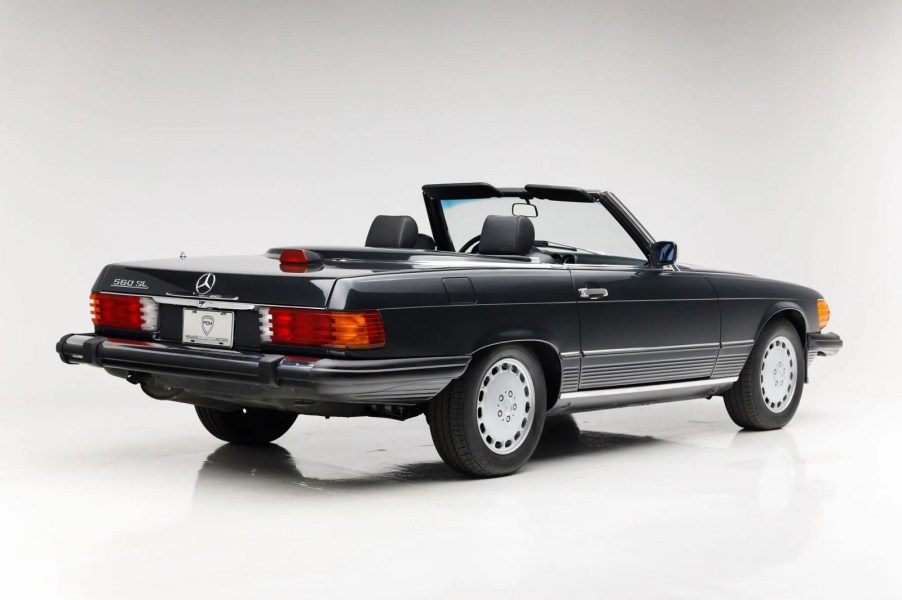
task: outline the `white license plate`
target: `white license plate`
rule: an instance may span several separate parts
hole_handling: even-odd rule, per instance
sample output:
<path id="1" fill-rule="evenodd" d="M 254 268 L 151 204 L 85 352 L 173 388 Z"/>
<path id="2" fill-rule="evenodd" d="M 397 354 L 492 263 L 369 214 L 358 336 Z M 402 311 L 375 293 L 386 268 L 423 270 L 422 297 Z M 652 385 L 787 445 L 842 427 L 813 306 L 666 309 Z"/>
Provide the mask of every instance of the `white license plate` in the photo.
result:
<path id="1" fill-rule="evenodd" d="M 225 311 L 190 309 L 184 309 L 183 316 L 183 343 L 226 347 L 230 348 L 233 344 L 234 322 L 234 313 Z"/>

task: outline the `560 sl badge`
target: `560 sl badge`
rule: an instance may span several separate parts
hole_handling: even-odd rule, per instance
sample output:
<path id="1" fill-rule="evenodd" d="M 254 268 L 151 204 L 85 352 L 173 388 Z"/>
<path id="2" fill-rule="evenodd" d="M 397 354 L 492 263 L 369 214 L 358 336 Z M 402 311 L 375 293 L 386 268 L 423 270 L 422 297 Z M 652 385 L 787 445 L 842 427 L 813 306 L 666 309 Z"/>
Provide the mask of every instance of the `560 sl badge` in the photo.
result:
<path id="1" fill-rule="evenodd" d="M 145 281 L 139 280 L 132 280 L 128 279 L 116 278 L 111 285 L 111 287 L 120 287 L 125 288 L 140 289 L 145 290 L 149 288 Z"/>

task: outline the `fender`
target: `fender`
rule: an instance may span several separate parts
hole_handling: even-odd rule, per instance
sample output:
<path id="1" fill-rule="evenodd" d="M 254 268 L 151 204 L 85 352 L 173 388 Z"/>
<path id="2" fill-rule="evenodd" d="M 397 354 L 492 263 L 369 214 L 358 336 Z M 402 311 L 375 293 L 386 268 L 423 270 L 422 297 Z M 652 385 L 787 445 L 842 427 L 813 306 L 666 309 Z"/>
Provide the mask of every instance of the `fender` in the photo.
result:
<path id="1" fill-rule="evenodd" d="M 810 330 L 809 325 L 809 321 L 803 308 L 795 301 L 784 300 L 776 302 L 770 305 L 764 313 L 756 329 L 754 340 L 757 340 L 767 323 L 776 315 L 782 312 L 791 311 L 796 314 L 802 321 L 805 330 L 799 332 L 800 340 L 807 351 L 807 334 Z"/>
<path id="2" fill-rule="evenodd" d="M 798 331 L 803 350 L 804 357 L 807 357 L 808 351 L 808 341 L 809 321 L 804 311 L 798 303 L 791 301 L 779 301 L 769 306 L 759 324 L 755 334 L 755 338 L 756 342 L 767 323 L 777 315 L 784 312 L 791 313 L 795 318 L 789 320 L 794 327 L 798 328 L 798 324 L 794 319 L 801 319 L 803 326 L 803 331 Z M 806 358 L 805 362 L 806 366 L 804 370 L 804 382 L 808 384 L 809 378 Z"/>

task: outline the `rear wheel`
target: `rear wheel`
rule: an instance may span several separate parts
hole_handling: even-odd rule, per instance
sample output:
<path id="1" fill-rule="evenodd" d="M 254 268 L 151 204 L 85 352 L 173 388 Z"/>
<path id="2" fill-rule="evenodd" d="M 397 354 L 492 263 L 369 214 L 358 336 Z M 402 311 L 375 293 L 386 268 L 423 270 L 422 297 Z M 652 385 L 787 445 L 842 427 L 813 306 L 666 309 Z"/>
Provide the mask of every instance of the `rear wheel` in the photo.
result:
<path id="1" fill-rule="evenodd" d="M 246 445 L 257 445 L 269 443 L 277 439 L 286 433 L 297 418 L 296 413 L 256 408 L 244 408 L 233 411 L 224 411 L 205 407 L 195 406 L 196 412 L 203 426 L 213 435 L 221 440 L 232 443 Z"/>
<path id="2" fill-rule="evenodd" d="M 737 380 L 724 396 L 725 405 L 732 420 L 741 427 L 753 430 L 771 430 L 783 427 L 792 419 L 798 407 L 803 389 L 806 369 L 805 354 L 799 335 L 793 326 L 785 320 L 780 319 L 771 322 L 764 328 Z"/>
<path id="3" fill-rule="evenodd" d="M 510 474 L 522 467 L 534 453 L 543 428 L 546 405 L 546 393 L 544 376 L 539 361 L 529 349 L 517 344 L 493 349 L 473 360 L 463 377 L 454 381 L 428 404 L 427 415 L 434 443 L 442 459 L 451 467 L 463 473 L 479 477 L 490 477 Z"/>

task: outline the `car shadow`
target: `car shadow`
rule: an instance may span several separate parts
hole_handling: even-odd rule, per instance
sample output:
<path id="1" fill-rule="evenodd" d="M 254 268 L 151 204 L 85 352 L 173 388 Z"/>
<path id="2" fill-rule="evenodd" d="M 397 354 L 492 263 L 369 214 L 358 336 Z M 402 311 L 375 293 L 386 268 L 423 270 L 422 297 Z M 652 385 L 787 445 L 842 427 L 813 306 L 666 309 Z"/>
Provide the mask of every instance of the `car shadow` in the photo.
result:
<path id="1" fill-rule="evenodd" d="M 342 493 L 387 486 L 432 483 L 468 482 L 472 479 L 454 471 L 439 460 L 393 465 L 369 472 L 330 467 L 312 469 L 328 471 L 326 475 L 304 475 L 290 452 L 280 445 L 273 443 L 261 446 L 222 445 L 207 457 L 198 471 L 194 492 L 195 502 L 207 497 L 211 499 L 230 491 L 255 489 L 265 493 L 335 492 Z M 611 455 L 627 449 L 649 448 L 666 445 L 669 452 L 686 452 L 697 459 L 707 451 L 722 457 L 723 449 L 698 447 L 693 445 L 668 441 L 648 436 L 581 430 L 572 416 L 548 418 L 539 445 L 526 469 L 532 469 L 550 462 Z M 786 430 L 768 433 L 770 440 L 797 464 L 802 464 L 792 435 Z M 754 439 L 756 434 L 738 431 L 734 436 L 727 451 L 736 450 Z"/>
<path id="2" fill-rule="evenodd" d="M 472 479 L 454 471 L 439 460 L 394 465 L 376 472 L 356 472 L 333 468 L 327 476 L 304 475 L 290 452 L 282 446 L 272 443 L 261 446 L 222 445 L 205 459 L 198 472 L 194 493 L 195 500 L 218 496 L 229 488 L 247 491 L 255 488 L 272 492 L 345 492 L 383 486 L 437 482 L 464 482 Z M 588 431 L 581 431 L 573 418 L 568 416 L 549 419 L 531 462 L 567 457 L 574 457 L 613 452 L 633 447 L 663 442 L 652 437 Z"/>
<path id="3" fill-rule="evenodd" d="M 651 436 L 640 436 L 616 433 L 581 430 L 572 415 L 547 418 L 540 442 L 530 461 L 537 461 L 615 452 L 620 450 L 669 443 Z"/>

